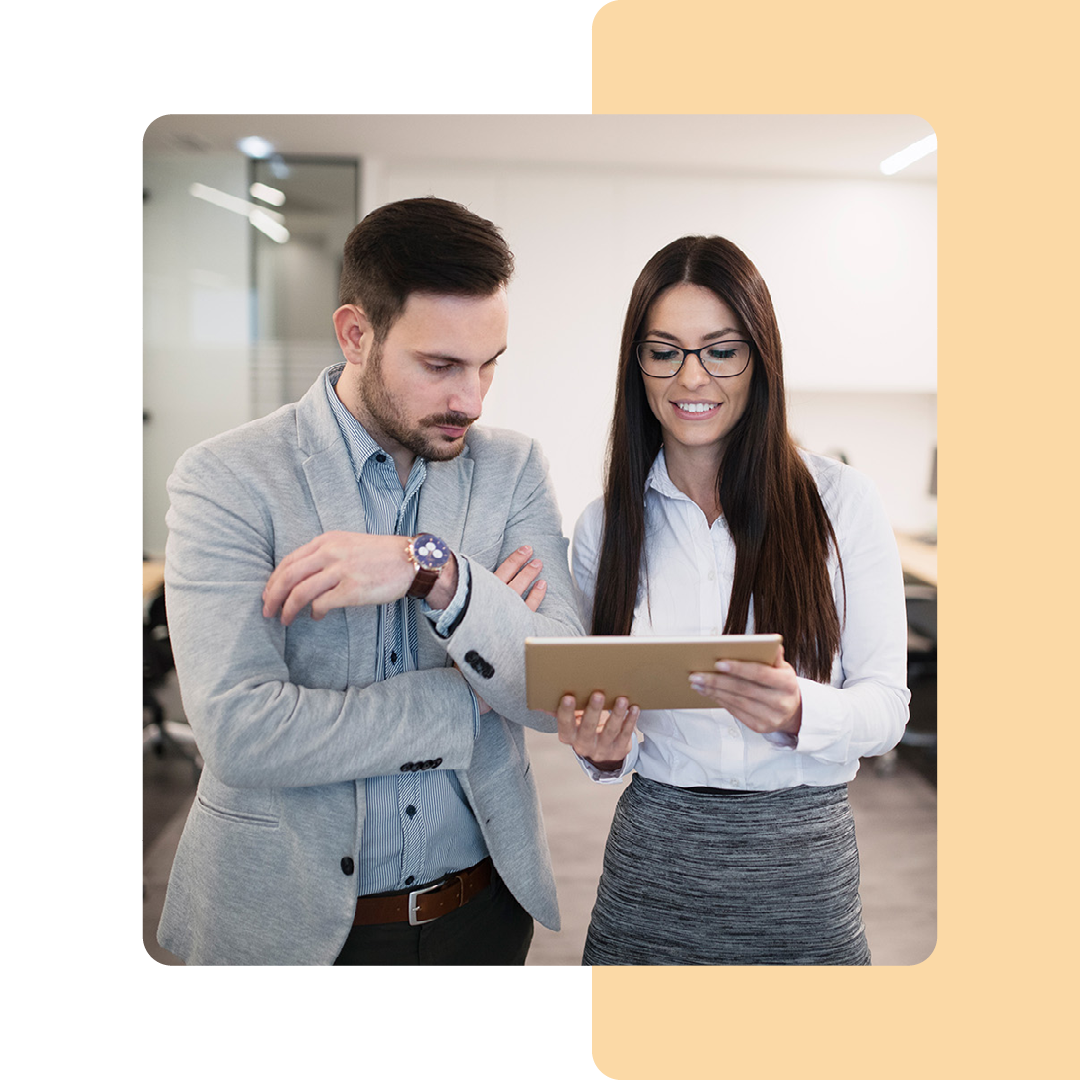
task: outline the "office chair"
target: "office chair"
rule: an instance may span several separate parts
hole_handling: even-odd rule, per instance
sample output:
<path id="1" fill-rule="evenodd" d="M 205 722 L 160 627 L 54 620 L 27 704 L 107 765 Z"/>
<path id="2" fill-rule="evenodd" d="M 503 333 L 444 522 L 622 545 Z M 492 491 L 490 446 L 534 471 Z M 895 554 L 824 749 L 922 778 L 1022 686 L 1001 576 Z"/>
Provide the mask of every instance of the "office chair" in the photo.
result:
<path id="1" fill-rule="evenodd" d="M 935 587 L 917 583 L 907 583 L 905 587 L 908 627 L 908 652 L 907 669 L 908 685 L 911 692 L 910 719 L 900 745 L 924 756 L 924 764 L 936 774 L 937 736 L 937 592 Z"/>
<path id="2" fill-rule="evenodd" d="M 936 647 L 936 588 L 905 575 L 905 594 L 908 628 L 907 669 L 907 684 L 911 694 L 908 724 L 898 746 L 873 760 L 875 772 L 882 777 L 894 775 L 899 759 L 909 760 L 931 781 L 936 783 L 937 726 Z"/>
<path id="3" fill-rule="evenodd" d="M 143 662 L 144 686 L 144 746 L 148 741 L 155 755 L 163 756 L 167 749 L 190 761 L 197 781 L 203 762 L 190 727 L 186 721 L 169 720 L 157 692 L 175 666 L 168 631 L 163 587 L 159 588 L 149 603 L 144 617 Z"/>

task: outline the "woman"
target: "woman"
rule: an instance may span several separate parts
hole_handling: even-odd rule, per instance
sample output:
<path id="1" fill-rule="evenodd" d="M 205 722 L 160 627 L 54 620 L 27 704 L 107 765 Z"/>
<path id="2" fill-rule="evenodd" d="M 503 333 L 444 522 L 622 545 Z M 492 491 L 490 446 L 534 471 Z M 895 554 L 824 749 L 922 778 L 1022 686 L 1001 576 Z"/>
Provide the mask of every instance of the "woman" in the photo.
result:
<path id="1" fill-rule="evenodd" d="M 779 332 L 768 289 L 754 265 L 735 245 L 719 237 L 684 237 L 663 248 L 646 264 L 633 289 L 624 326 L 604 496 L 585 509 L 574 534 L 573 569 L 592 634 L 679 635 L 781 633 L 785 649 L 775 665 L 729 662 L 690 677 L 703 709 L 641 712 L 621 696 L 608 715 L 595 694 L 580 712 L 573 698 L 564 698 L 557 713 L 561 740 L 571 744 L 594 780 L 617 780 L 637 770 L 615 813 L 584 955 L 585 964 L 870 964 L 858 893 L 858 856 L 846 788 L 863 756 L 883 754 L 899 741 L 907 718 L 906 627 L 901 568 L 888 520 L 869 481 L 841 463 L 797 450 L 787 430 Z"/>

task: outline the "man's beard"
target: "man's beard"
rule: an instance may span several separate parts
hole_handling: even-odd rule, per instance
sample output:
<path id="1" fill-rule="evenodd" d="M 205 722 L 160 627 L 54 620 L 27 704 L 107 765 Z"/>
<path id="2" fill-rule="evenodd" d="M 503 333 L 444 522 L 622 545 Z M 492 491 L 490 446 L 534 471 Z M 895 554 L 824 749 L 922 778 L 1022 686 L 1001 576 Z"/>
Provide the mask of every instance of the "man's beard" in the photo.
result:
<path id="1" fill-rule="evenodd" d="M 448 440 L 446 436 L 433 429 L 439 426 L 468 428 L 474 420 L 462 413 L 454 412 L 433 415 L 420 419 L 415 426 L 410 426 L 400 403 L 386 389 L 381 372 L 382 348 L 375 345 L 362 374 L 359 385 L 359 397 L 364 410 L 378 426 L 380 431 L 417 456 L 436 461 L 449 460 L 459 455 L 464 447 L 464 438 Z"/>

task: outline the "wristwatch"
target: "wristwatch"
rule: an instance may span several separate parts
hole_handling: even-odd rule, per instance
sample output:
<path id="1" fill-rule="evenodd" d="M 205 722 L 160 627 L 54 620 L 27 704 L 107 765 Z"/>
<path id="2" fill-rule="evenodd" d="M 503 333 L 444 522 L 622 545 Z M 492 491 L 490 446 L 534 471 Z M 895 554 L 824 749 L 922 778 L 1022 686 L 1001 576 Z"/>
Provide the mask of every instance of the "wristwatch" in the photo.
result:
<path id="1" fill-rule="evenodd" d="M 412 598 L 424 599 L 430 592 L 450 557 L 449 547 L 438 537 L 428 533 L 421 533 L 411 539 L 406 547 L 406 556 L 416 568 L 416 575 L 406 595 Z"/>

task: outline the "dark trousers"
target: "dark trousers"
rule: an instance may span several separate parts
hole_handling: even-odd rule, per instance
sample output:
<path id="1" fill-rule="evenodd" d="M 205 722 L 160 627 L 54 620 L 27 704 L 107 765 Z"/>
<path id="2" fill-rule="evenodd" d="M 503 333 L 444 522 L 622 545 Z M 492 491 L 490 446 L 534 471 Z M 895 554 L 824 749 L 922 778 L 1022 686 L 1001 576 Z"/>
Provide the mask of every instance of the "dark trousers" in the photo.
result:
<path id="1" fill-rule="evenodd" d="M 415 927 L 406 922 L 353 927 L 334 965 L 523 965 L 533 936 L 533 920 L 512 895 L 494 870 L 491 883 L 465 905 L 433 921 Z"/>

